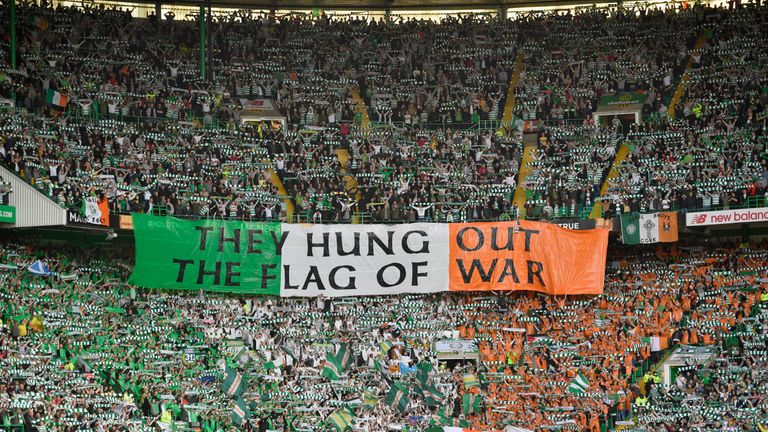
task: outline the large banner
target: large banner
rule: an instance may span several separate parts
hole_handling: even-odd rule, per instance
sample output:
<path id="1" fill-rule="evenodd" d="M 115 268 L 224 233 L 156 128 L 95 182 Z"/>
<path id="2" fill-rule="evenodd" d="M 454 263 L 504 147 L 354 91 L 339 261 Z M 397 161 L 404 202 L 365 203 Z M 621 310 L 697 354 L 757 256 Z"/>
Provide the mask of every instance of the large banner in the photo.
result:
<path id="1" fill-rule="evenodd" d="M 203 290 L 291 297 L 319 296 L 336 297 L 455 291 L 495 291 L 532 290 L 552 294 L 602 294 L 608 235 L 605 229 L 573 231 L 552 224 L 522 221 L 460 224 L 346 225 L 302 225 L 281 223 L 202 220 L 192 221 L 138 214 L 133 214 L 136 243 L 136 264 L 129 282 L 147 288 Z"/>

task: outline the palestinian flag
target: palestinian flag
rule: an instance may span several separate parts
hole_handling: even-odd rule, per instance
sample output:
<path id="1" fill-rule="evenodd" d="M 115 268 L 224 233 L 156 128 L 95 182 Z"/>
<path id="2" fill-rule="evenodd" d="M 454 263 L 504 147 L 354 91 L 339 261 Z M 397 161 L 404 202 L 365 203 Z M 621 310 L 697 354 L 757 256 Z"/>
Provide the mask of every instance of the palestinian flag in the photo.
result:
<path id="1" fill-rule="evenodd" d="M 343 369 L 335 356 L 328 352 L 326 355 L 326 361 L 323 368 L 321 372 L 321 376 L 325 377 L 332 381 L 336 381 L 340 379 L 340 378 L 343 373 Z"/>
<path id="2" fill-rule="evenodd" d="M 336 355 L 337 362 L 341 366 L 342 370 L 346 370 L 350 368 L 353 363 L 354 357 L 347 343 L 342 343 Z"/>
<path id="3" fill-rule="evenodd" d="M 405 412 L 407 409 L 409 404 L 408 395 L 409 389 L 408 385 L 400 382 L 396 382 L 391 387 L 386 397 L 385 404 L 395 411 L 395 409 L 401 412 Z"/>
<path id="4" fill-rule="evenodd" d="M 641 214 L 635 213 L 621 214 L 621 220 L 622 238 L 624 244 L 649 244 L 661 242 L 674 242 L 678 241 L 678 235 L 677 212 L 659 212 L 661 213 Z"/>
<path id="5" fill-rule="evenodd" d="M 589 384 L 587 379 L 580 371 L 574 379 L 569 385 L 567 389 L 570 393 L 577 394 L 584 394 L 589 387 Z"/>
<path id="6" fill-rule="evenodd" d="M 476 414 L 481 412 L 481 406 L 482 398 L 480 395 L 468 394 L 464 394 L 462 397 L 462 410 L 464 414 Z"/>
<path id="7" fill-rule="evenodd" d="M 62 108 L 66 107 L 68 100 L 67 96 L 52 89 L 48 89 L 46 96 L 46 104 Z"/>
<path id="8" fill-rule="evenodd" d="M 343 432 L 351 428 L 352 422 L 353 417 L 354 417 L 353 413 L 346 409 L 340 409 L 330 415 L 327 419 L 327 424 L 333 427 L 337 432 Z"/>
<path id="9" fill-rule="evenodd" d="M 250 416 L 250 412 L 247 406 L 242 398 L 238 397 L 235 401 L 232 414 L 232 423 L 241 427 Z"/>
<path id="10" fill-rule="evenodd" d="M 222 383 L 221 391 L 230 396 L 239 397 L 245 392 L 248 384 L 245 378 L 238 372 L 234 369 L 227 367 L 225 378 Z"/>
<path id="11" fill-rule="evenodd" d="M 478 378 L 473 374 L 464 374 L 462 377 L 464 388 L 470 389 L 469 388 L 481 387 Z"/>

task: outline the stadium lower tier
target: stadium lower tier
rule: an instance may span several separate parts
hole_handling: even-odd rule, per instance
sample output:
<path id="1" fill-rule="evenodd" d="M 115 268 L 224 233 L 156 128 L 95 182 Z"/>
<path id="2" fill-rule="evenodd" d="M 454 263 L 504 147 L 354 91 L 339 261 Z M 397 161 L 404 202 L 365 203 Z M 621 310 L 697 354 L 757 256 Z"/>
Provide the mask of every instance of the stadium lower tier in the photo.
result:
<path id="1" fill-rule="evenodd" d="M 395 296 L 285 298 L 136 288 L 126 282 L 133 267 L 133 247 L 80 248 L 70 245 L 6 239 L 0 245 L 0 421 L 4 430 L 191 430 L 376 431 L 397 430 L 420 431 L 455 430 L 499 431 L 604 430 L 631 420 L 637 430 L 754 430 L 766 423 L 766 318 L 768 314 L 767 244 L 610 247 L 603 294 L 588 296 L 550 296 L 534 292 L 406 294 Z M 710 353 L 707 363 L 686 362 L 669 371 L 657 365 L 675 349 Z"/>

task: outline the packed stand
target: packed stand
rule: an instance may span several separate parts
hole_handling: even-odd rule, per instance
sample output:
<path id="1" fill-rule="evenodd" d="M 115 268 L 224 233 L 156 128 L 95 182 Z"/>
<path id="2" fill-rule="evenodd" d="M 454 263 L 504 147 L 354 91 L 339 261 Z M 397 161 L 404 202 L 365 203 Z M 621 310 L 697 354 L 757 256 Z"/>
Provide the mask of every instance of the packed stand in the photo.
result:
<path id="1" fill-rule="evenodd" d="M 675 105 L 675 119 L 658 118 L 632 130 L 625 136 L 631 152 L 619 169 L 620 175 L 609 186 L 609 192 L 619 209 L 626 206 L 649 212 L 662 210 L 714 208 L 758 207 L 768 204 L 768 161 L 766 129 L 766 108 L 768 104 L 768 78 L 765 65 L 768 53 L 764 44 L 756 43 L 768 22 L 765 8 L 757 9 L 751 7 L 729 11 L 707 12 L 704 17 L 705 26 L 699 31 L 706 42 L 700 49 L 689 51 L 691 66 L 682 99 Z"/>
<path id="2" fill-rule="evenodd" d="M 210 430 L 232 424 L 235 399 L 229 395 L 232 371 L 239 370 L 246 385 L 238 392 L 252 416 L 245 421 L 286 430 L 324 430 L 336 412 L 349 413 L 360 430 L 385 430 L 391 425 L 421 430 L 431 425 L 455 425 L 482 430 L 502 430 L 507 424 L 541 432 L 556 425 L 568 429 L 596 431 L 605 423 L 639 414 L 639 422 L 654 420 L 636 406 L 636 399 L 653 395 L 650 407 L 663 407 L 668 389 L 635 385 L 638 372 L 675 344 L 729 346 L 720 355 L 730 359 L 733 346 L 751 350 L 764 349 L 758 303 L 768 295 L 768 285 L 762 275 L 768 264 L 764 246 L 716 249 L 667 247 L 613 250 L 610 255 L 604 295 L 592 297 L 557 298 L 531 293 L 513 293 L 499 296 L 450 294 L 338 299 L 287 299 L 141 290 L 127 284 L 131 248 L 83 250 L 70 246 L 17 244 L 5 241 L 0 256 L 2 319 L 0 415 L 5 423 L 49 428 L 142 428 L 169 427 L 170 422 Z M 479 361 L 438 361 L 434 343 L 459 337 L 476 342 Z M 747 377 L 754 389 L 748 405 L 764 416 L 766 406 L 758 390 L 768 378 L 753 367 Z M 727 403 L 737 387 L 720 396 L 690 381 L 689 389 L 715 402 Z M 341 363 L 330 359 L 341 351 L 349 353 Z M 405 394 L 402 399 L 391 398 L 392 388 Z M 587 383 L 574 388 L 577 376 Z M 741 345 L 732 343 L 735 336 L 743 339 Z"/>

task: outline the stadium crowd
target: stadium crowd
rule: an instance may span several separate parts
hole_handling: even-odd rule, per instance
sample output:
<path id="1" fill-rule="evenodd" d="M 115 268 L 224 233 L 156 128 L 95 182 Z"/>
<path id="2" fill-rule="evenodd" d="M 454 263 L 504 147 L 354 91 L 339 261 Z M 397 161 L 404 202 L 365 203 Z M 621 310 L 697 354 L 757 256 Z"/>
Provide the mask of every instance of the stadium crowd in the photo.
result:
<path id="1" fill-rule="evenodd" d="M 187 427 L 213 431 L 237 423 L 230 396 L 220 388 L 230 369 L 240 370 L 247 382 L 243 394 L 254 430 L 321 430 L 332 427 L 330 415 L 340 410 L 352 413 L 356 430 L 425 429 L 431 425 L 455 425 L 478 430 L 503 430 L 507 425 L 541 432 L 552 428 L 599 431 L 601 425 L 636 416 L 637 426 L 659 431 L 658 425 L 707 428 L 719 425 L 746 431 L 768 418 L 765 368 L 765 309 L 768 305 L 768 254 L 764 243 L 751 245 L 635 247 L 611 250 L 603 296 L 558 298 L 531 293 L 410 295 L 337 299 L 288 299 L 142 290 L 125 283 L 131 270 L 131 248 L 83 249 L 67 245 L 3 242 L 0 252 L 2 338 L 0 344 L 0 417 L 5 424 L 24 424 L 27 430 L 102 430 Z M 682 369 L 671 387 L 649 384 L 644 379 L 649 363 L 672 346 L 723 346 L 713 362 Z M 439 361 L 435 343 L 460 338 L 477 343 L 478 361 Z M 350 356 L 329 375 L 327 355 L 343 348 Z M 398 403 L 388 396 L 393 387 L 404 389 L 404 400 Z M 583 376 L 587 387 L 575 392 L 570 387 L 576 376 Z"/>
<path id="2" fill-rule="evenodd" d="M 766 44 L 767 8 L 753 5 L 729 9 L 687 4 L 672 8 L 597 9 L 533 14 L 503 20 L 467 15 L 434 22 L 411 20 L 387 24 L 357 19 L 279 17 L 239 11 L 214 22 L 213 81 L 199 78 L 196 23 L 170 17 L 133 20 L 129 12 L 101 7 L 49 8 L 18 6 L 19 68 L 0 68 L 0 97 L 15 97 L 18 107 L 0 111 L 0 158 L 3 164 L 67 208 L 78 208 L 87 196 L 107 200 L 111 211 L 250 220 L 287 220 L 345 223 L 362 211 L 375 221 L 458 221 L 524 217 L 550 219 L 581 217 L 599 203 L 605 217 L 623 212 L 732 207 L 766 202 L 768 181 Z M 366 432 L 454 426 L 477 430 L 598 430 L 630 418 L 637 430 L 752 430 L 768 423 L 768 376 L 765 372 L 768 244 L 612 248 L 602 296 L 557 298 L 530 293 L 502 295 L 415 295 L 341 299 L 287 299 L 141 290 L 127 284 L 133 249 L 78 247 L 4 238 L 0 245 L 0 429 L 23 426 L 25 430 L 179 430 L 183 428 L 303 431 L 338 429 L 345 421 Z M 660 385 L 648 366 L 673 347 L 719 347 L 710 362 L 682 367 L 670 386 Z M 617 119 L 595 124 L 592 118 L 601 98 L 628 92 L 644 95 L 642 125 Z M 435 343 L 459 338 L 476 342 L 478 361 L 439 361 Z M 253 99 L 270 99 L 285 121 L 246 122 Z M 536 134 L 529 174 L 520 182 L 528 121 Z M 518 74 L 511 124 L 500 124 L 514 74 Z M 525 191 L 523 209 L 512 200 L 517 187 Z"/>
<path id="3" fill-rule="evenodd" d="M 438 22 L 409 20 L 387 24 L 359 19 L 280 17 L 240 12 L 220 17 L 214 24 L 214 81 L 200 79 L 194 20 L 132 19 L 129 12 L 100 7 L 46 9 L 30 5 L 19 8 L 19 68 L 2 70 L 0 95 L 14 96 L 20 108 L 0 113 L 3 163 L 65 206 L 77 208 L 84 197 L 107 199 L 113 212 L 157 211 L 182 216 L 258 219 L 298 219 L 318 222 L 347 221 L 358 211 L 377 221 L 472 220 L 525 217 L 553 219 L 582 217 L 600 202 L 607 217 L 623 211 L 734 207 L 765 198 L 768 175 L 765 131 L 768 82 L 765 73 L 766 46 L 756 43 L 766 23 L 765 8 L 752 5 L 734 10 L 697 6 L 674 8 L 588 9 L 564 13 L 534 13 L 505 21 L 470 15 L 454 17 Z M 643 125 L 616 120 L 594 124 L 591 116 L 602 97 L 628 92 L 644 95 Z M 517 185 L 524 144 L 522 125 L 533 120 L 538 131 L 530 174 Z M 242 122 L 252 111 L 250 99 L 271 100 L 286 122 Z M 485 122 L 500 119 L 513 74 L 520 73 L 511 123 Z M 511 202 L 516 187 L 526 189 L 525 205 Z M 626 146 L 627 159 L 614 167 L 615 154 Z"/>

